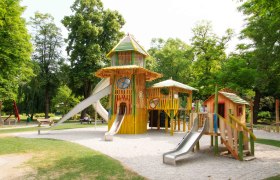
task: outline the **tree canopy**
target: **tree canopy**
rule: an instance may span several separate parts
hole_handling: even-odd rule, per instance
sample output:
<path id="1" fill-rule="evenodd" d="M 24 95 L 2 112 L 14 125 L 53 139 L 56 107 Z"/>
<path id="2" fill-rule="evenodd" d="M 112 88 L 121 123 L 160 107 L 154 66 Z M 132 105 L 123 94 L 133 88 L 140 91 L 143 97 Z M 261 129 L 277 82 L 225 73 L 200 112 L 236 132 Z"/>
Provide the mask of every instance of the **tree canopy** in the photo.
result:
<path id="1" fill-rule="evenodd" d="M 44 112 L 47 119 L 50 108 L 50 104 L 51 96 L 54 95 L 54 91 L 59 85 L 57 75 L 59 71 L 60 67 L 59 67 L 61 63 L 58 63 L 63 60 L 62 56 L 61 49 L 63 42 L 62 36 L 59 28 L 55 25 L 53 17 L 49 14 L 44 14 L 37 12 L 33 18 L 31 18 L 31 22 L 33 33 L 33 42 L 35 49 L 32 58 L 37 63 L 39 67 L 37 76 L 40 89 L 44 89 Z"/>
<path id="2" fill-rule="evenodd" d="M 27 31 L 26 26 L 25 20 L 21 16 L 25 9 L 19 5 L 20 0 L 2 0 L 0 3 L 0 101 L 4 99 L 16 99 L 19 84 L 23 83 L 29 80 L 29 77 L 33 75 L 30 58 L 32 50 L 32 46 L 30 42 L 30 37 Z"/>
<path id="3" fill-rule="evenodd" d="M 166 79 L 171 78 L 177 81 L 184 82 L 182 83 L 187 82 L 186 83 L 190 80 L 191 64 L 193 57 L 193 53 L 191 47 L 179 39 L 171 39 L 171 38 L 166 41 L 162 39 L 153 39 L 152 42 L 152 46 L 149 50 L 149 54 L 151 55 L 150 59 L 148 59 L 148 67 L 153 69 L 153 70 L 162 74 L 163 74 L 163 79 Z"/>
<path id="4" fill-rule="evenodd" d="M 67 52 L 70 57 L 71 67 L 70 80 L 70 86 L 77 95 L 83 95 L 85 99 L 90 95 L 92 90 L 98 79 L 92 75 L 93 73 L 105 65 L 108 60 L 106 57 L 106 53 L 108 53 L 124 34 L 120 30 L 124 23 L 123 17 L 116 11 L 104 10 L 102 2 L 99 0 L 76 0 L 71 8 L 73 15 L 67 16 L 62 20 L 62 22 L 69 32 L 67 40 Z"/>

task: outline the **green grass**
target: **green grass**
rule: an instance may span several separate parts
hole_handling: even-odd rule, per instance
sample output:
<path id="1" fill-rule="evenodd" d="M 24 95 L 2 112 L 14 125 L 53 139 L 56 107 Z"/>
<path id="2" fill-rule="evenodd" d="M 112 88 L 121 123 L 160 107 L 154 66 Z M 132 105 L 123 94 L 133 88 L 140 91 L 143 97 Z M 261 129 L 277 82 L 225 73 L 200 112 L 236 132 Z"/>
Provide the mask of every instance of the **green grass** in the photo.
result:
<path id="1" fill-rule="evenodd" d="M 32 139 L 13 137 L 0 138 L 0 155 L 18 153 L 32 153 L 33 155 L 32 159 L 26 163 L 28 165 L 35 169 L 34 174 L 30 174 L 23 178 L 23 179 L 32 177 L 32 179 L 103 179 L 144 179 L 144 178 L 126 169 L 117 161 L 109 157 L 85 147 L 72 143 L 59 140 L 47 139 Z"/>
<path id="2" fill-rule="evenodd" d="M 267 178 L 264 180 L 279 180 L 280 178 L 280 173 L 279 175 Z"/>
<path id="3" fill-rule="evenodd" d="M 57 130 L 68 129 L 81 128 L 94 127 L 94 124 L 88 124 L 72 123 L 64 123 L 66 124 L 62 124 L 56 127 L 52 128 L 52 130 Z M 9 129 L 1 128 L 0 129 L 0 134 L 13 133 L 24 132 L 33 131 L 37 131 L 38 129 L 38 127 L 34 127 L 20 128 L 15 128 L 17 127 Z"/>
<path id="4" fill-rule="evenodd" d="M 273 146 L 278 147 L 280 148 L 280 141 L 267 139 L 259 139 L 259 137 L 256 141 L 256 143 L 264 144 Z"/>

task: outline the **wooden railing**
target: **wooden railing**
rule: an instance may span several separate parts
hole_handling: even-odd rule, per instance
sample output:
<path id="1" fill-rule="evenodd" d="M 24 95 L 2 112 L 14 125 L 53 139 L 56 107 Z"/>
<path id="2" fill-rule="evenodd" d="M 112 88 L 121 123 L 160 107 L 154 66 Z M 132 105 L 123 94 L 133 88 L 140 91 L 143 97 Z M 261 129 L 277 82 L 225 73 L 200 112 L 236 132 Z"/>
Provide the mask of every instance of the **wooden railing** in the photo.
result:
<path id="1" fill-rule="evenodd" d="M 229 115 L 229 120 L 226 119 L 219 115 L 218 116 L 220 120 L 219 123 L 219 128 L 221 136 L 222 142 L 236 159 L 243 160 L 243 154 L 244 150 L 246 150 L 252 155 L 254 155 L 254 140 L 256 140 L 256 138 L 252 131 L 247 128 L 245 124 L 241 123 L 237 118 L 231 115 Z M 248 137 L 250 137 L 250 150 L 249 148 L 249 144 Z"/>
<path id="2" fill-rule="evenodd" d="M 190 130 L 193 124 L 196 117 L 198 117 L 198 128 L 202 127 L 205 119 L 209 119 L 208 123 L 208 128 L 204 133 L 212 136 L 216 136 L 220 135 L 222 143 L 226 146 L 228 150 L 232 155 L 235 158 L 239 160 L 243 160 L 243 154 L 244 152 L 250 154 L 250 155 L 254 155 L 254 140 L 256 140 L 255 136 L 250 129 L 247 128 L 245 124 L 244 124 L 238 119 L 232 115 L 229 115 L 229 119 L 226 119 L 219 115 L 218 114 L 219 122 L 219 130 L 218 132 L 214 132 L 214 117 L 213 119 L 214 114 L 212 113 L 190 113 L 190 117 L 188 125 L 189 125 L 189 130 Z"/>

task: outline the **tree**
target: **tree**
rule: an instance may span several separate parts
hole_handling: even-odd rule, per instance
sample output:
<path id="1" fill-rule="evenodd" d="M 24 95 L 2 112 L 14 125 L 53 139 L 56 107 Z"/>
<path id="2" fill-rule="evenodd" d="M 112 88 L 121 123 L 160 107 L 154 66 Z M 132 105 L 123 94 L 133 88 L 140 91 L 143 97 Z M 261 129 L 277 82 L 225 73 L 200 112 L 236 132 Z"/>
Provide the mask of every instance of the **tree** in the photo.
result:
<path id="1" fill-rule="evenodd" d="M 194 81 L 193 82 L 193 86 L 199 88 L 201 97 L 203 100 L 213 93 L 214 88 L 216 83 L 217 83 L 216 74 L 220 71 L 221 67 L 221 63 L 226 59 L 226 55 L 225 51 L 227 42 L 231 39 L 233 33 L 231 29 L 228 29 L 225 36 L 219 37 L 212 32 L 212 27 L 210 22 L 206 21 L 202 21 L 195 26 L 192 30 L 194 35 L 191 40 L 193 49 L 195 56 L 194 61 L 192 66 L 193 72 L 192 76 Z"/>
<path id="2" fill-rule="evenodd" d="M 0 3 L 0 124 L 1 122 L 1 112 L 2 102 L 4 99 L 9 100 L 16 99 L 19 84 L 28 81 L 33 74 L 32 70 L 30 67 L 30 59 L 32 48 L 30 41 L 30 37 L 27 31 L 25 21 L 21 16 L 24 10 L 25 9 L 19 5 L 20 0 L 2 0 Z"/>
<path id="3" fill-rule="evenodd" d="M 166 41 L 162 39 L 153 39 L 152 42 L 152 46 L 148 51 L 151 56 L 148 60 L 148 67 L 157 72 L 162 73 L 164 77 L 163 76 L 164 79 L 171 78 L 177 81 L 179 81 L 183 83 L 188 83 L 190 80 L 191 64 L 193 57 L 193 55 L 191 47 L 179 39 L 171 39 L 171 38 Z"/>
<path id="4" fill-rule="evenodd" d="M 69 111 L 79 102 L 79 99 L 73 96 L 71 89 L 65 85 L 59 87 L 56 96 L 52 99 L 52 103 L 55 107 L 57 113 L 58 112 L 62 113 L 62 115 L 66 114 Z"/>
<path id="5" fill-rule="evenodd" d="M 85 99 L 91 95 L 91 92 L 98 79 L 92 74 L 105 65 L 108 60 L 105 55 L 110 51 L 123 35 L 123 33 L 119 31 L 124 24 L 124 20 L 120 14 L 116 11 L 104 10 L 102 2 L 99 0 L 75 0 L 75 1 L 71 8 L 73 15 L 67 16 L 62 20 L 62 22 L 69 32 L 67 43 L 68 41 L 67 52 L 69 56 L 70 54 L 71 70 L 70 78 L 71 80 L 70 88 L 78 95 L 83 95 Z M 82 112 L 82 118 L 85 114 L 85 111 Z"/>
<path id="6" fill-rule="evenodd" d="M 238 94 L 246 99 L 251 100 L 255 95 L 254 91 L 253 93 L 253 89 L 255 86 L 255 77 L 256 77 L 258 73 L 256 69 L 252 64 L 253 63 L 252 54 L 245 51 L 241 50 L 243 48 L 244 50 L 244 48 L 241 44 L 239 48 L 240 52 L 230 54 L 228 58 L 221 64 L 221 70 L 217 73 L 216 78 L 217 76 L 217 83 L 218 83 L 220 87 L 225 87 L 237 92 L 238 92 Z"/>
<path id="7" fill-rule="evenodd" d="M 44 89 L 44 104 L 45 108 L 44 110 L 45 114 L 45 118 L 48 118 L 48 114 L 50 109 L 50 103 L 51 95 L 58 86 L 59 84 L 57 79 L 56 74 L 59 70 L 59 62 L 63 60 L 61 53 L 61 49 L 63 42 L 62 36 L 59 28 L 55 25 L 53 17 L 49 14 L 42 14 L 36 11 L 35 15 L 31 20 L 31 24 L 33 28 L 33 42 L 35 50 L 33 54 L 33 60 L 38 63 L 39 67 L 40 67 L 39 72 L 37 77 L 40 83 L 40 88 Z"/>
<path id="8" fill-rule="evenodd" d="M 280 2 L 276 0 L 267 1 L 263 0 L 248 0 L 241 5 L 239 9 L 241 11 L 247 16 L 247 21 L 246 25 L 241 34 L 241 38 L 246 39 L 250 39 L 250 43 L 247 50 L 248 52 L 253 54 L 252 58 L 253 62 L 250 66 L 254 66 L 258 72 L 254 78 L 254 86 L 253 90 L 255 91 L 253 119 L 255 124 L 257 121 L 258 112 L 259 108 L 260 98 L 265 95 L 271 95 L 275 97 L 280 97 L 280 65 L 279 61 L 280 57 L 280 48 L 279 44 L 280 40 L 280 33 L 279 29 L 280 25 Z"/>

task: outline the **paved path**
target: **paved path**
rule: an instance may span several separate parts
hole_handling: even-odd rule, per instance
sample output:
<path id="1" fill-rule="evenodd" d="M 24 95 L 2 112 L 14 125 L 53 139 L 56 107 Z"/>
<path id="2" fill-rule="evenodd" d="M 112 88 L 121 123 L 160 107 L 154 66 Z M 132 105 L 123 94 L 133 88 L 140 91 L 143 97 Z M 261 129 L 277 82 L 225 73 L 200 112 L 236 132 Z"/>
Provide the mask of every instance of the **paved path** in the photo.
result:
<path id="1" fill-rule="evenodd" d="M 162 180 L 167 180 L 174 179 L 178 180 L 182 179 L 236 179 L 262 179 L 268 177 L 274 176 L 280 173 L 280 148 L 260 144 L 256 144 L 255 151 L 256 159 L 252 161 L 242 162 L 227 157 L 214 156 L 213 150 L 209 148 L 210 138 L 209 136 L 203 136 L 200 142 L 201 144 L 201 150 L 198 152 L 190 153 L 189 158 L 178 163 L 176 167 L 168 165 L 162 163 L 162 154 L 175 148 L 176 144 L 180 141 L 184 134 L 185 133 L 175 133 L 173 137 L 161 131 L 151 130 L 146 134 L 138 135 L 117 135 L 112 142 L 106 142 L 102 139 L 107 128 L 103 127 L 99 127 L 97 128 L 89 128 L 66 130 L 53 131 L 39 135 L 36 133 L 20 133 L 19 136 L 31 138 L 49 138 L 60 139 L 77 143 L 106 154 L 118 160 L 123 164 L 141 175 L 149 179 Z M 258 138 L 261 133 L 256 132 Z"/>

